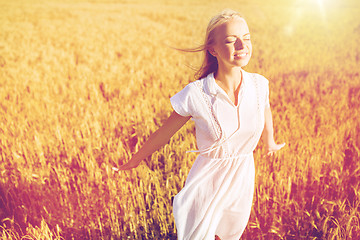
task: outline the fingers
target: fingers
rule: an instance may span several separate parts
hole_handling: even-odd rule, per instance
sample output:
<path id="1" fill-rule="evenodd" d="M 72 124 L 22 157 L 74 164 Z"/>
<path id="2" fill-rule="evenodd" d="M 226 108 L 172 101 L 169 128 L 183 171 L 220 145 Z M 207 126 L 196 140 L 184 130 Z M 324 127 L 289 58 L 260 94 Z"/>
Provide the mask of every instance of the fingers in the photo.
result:
<path id="1" fill-rule="evenodd" d="M 112 169 L 113 171 L 118 172 L 122 171 L 123 170 L 128 170 L 133 168 L 125 165 L 127 164 L 125 164 L 119 167 L 120 168 L 112 167 Z"/>
<path id="2" fill-rule="evenodd" d="M 139 162 L 130 162 L 132 161 L 128 162 L 125 164 L 124 164 L 117 168 L 118 167 L 112 167 L 112 170 L 116 172 L 119 172 L 123 170 L 129 170 L 133 168 L 135 168 L 141 163 Z"/>
<path id="3" fill-rule="evenodd" d="M 269 156 L 273 156 L 275 152 L 273 151 L 269 152 L 265 155 Z"/>
<path id="4" fill-rule="evenodd" d="M 274 146 L 268 149 L 268 151 L 266 155 L 269 156 L 273 156 L 275 153 L 286 145 L 286 143 L 281 143 L 283 144 L 277 144 Z"/>
<path id="5" fill-rule="evenodd" d="M 121 165 L 121 166 L 117 168 L 118 167 L 112 167 L 112 170 L 116 172 L 119 172 L 123 170 L 128 170 L 132 168 L 130 167 L 128 167 L 127 164 L 123 164 L 125 165 Z"/>
<path id="6" fill-rule="evenodd" d="M 285 143 L 279 144 L 280 148 L 279 149 L 283 148 L 286 144 L 287 143 Z"/>
<path id="7" fill-rule="evenodd" d="M 268 148 L 268 152 L 275 152 L 279 150 L 285 146 L 285 143 L 281 143 L 283 144 L 277 144 L 274 146 Z"/>

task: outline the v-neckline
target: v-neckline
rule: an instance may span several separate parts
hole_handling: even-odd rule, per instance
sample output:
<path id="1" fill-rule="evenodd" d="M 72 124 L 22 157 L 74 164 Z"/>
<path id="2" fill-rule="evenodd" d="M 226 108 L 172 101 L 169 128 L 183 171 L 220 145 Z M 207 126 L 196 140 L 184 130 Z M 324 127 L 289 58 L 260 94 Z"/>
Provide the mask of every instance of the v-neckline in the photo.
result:
<path id="1" fill-rule="evenodd" d="M 213 84 L 214 82 L 216 89 L 217 87 L 217 91 L 220 91 L 226 98 L 228 102 L 232 104 L 233 107 L 237 107 L 237 109 L 240 105 L 240 94 L 244 87 L 244 75 L 242 71 L 242 77 L 241 81 L 236 90 L 236 96 L 235 101 L 236 99 L 236 104 L 231 100 L 229 96 L 226 92 L 216 81 L 215 77 L 213 77 Z"/>

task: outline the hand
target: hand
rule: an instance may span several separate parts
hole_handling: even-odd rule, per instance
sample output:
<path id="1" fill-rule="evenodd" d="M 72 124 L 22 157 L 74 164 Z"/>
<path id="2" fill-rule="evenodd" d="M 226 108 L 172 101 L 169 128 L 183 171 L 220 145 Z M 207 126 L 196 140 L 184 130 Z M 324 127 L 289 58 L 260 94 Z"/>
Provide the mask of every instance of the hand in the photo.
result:
<path id="1" fill-rule="evenodd" d="M 119 168 L 113 167 L 112 169 L 115 171 L 125 170 L 129 170 L 133 168 L 135 168 L 139 165 L 141 161 L 130 160 L 130 161 L 125 164 L 121 165 Z"/>
<path id="2" fill-rule="evenodd" d="M 267 156 L 272 156 L 275 152 L 279 150 L 285 146 L 285 143 L 279 144 L 275 144 L 275 143 L 270 146 L 270 144 L 267 149 Z"/>

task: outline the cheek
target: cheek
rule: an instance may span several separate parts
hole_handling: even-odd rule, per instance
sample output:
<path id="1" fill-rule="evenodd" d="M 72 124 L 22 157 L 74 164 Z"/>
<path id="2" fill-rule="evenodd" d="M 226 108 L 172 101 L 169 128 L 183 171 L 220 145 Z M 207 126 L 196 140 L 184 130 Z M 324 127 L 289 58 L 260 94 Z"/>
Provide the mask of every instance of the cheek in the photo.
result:
<path id="1" fill-rule="evenodd" d="M 250 43 L 246 45 L 248 46 L 249 49 L 251 53 L 252 51 L 252 44 Z"/>
<path id="2" fill-rule="evenodd" d="M 249 53 L 249 58 L 251 58 L 252 54 L 252 45 L 250 45 L 252 44 L 248 45 Z"/>
<path id="3" fill-rule="evenodd" d="M 232 51 L 234 51 L 230 48 L 232 47 L 225 46 L 219 49 L 219 54 L 223 57 L 230 57 L 228 56 L 232 55 Z"/>

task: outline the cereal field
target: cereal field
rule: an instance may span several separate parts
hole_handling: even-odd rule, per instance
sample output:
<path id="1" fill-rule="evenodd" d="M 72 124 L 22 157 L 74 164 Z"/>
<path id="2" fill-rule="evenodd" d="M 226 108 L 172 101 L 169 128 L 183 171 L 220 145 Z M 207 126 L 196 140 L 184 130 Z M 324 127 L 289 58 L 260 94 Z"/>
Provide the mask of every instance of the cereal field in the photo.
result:
<path id="1" fill-rule="evenodd" d="M 0 239 L 176 239 L 176 231 L 172 214 L 172 198 L 182 187 L 196 154 L 185 152 L 196 148 L 193 123 L 189 122 L 162 148 L 135 170 L 118 173 L 113 172 L 111 168 L 129 160 L 151 133 L 158 128 L 172 111 L 169 98 L 193 80 L 194 70 L 200 64 L 202 55 L 198 53 L 184 53 L 173 49 L 195 47 L 202 43 L 209 18 L 227 7 L 243 12 L 252 33 L 253 57 L 245 70 L 262 74 L 270 80 L 270 99 L 274 120 L 276 140 L 288 144 L 274 157 L 265 157 L 262 141 L 255 152 L 256 176 L 256 188 L 250 220 L 242 239 L 360 239 L 360 74 L 360 3 L 356 0 L 221 0 L 178 1 L 162 0 L 73 0 L 56 0 L 14 1 L 0 0 Z"/>

